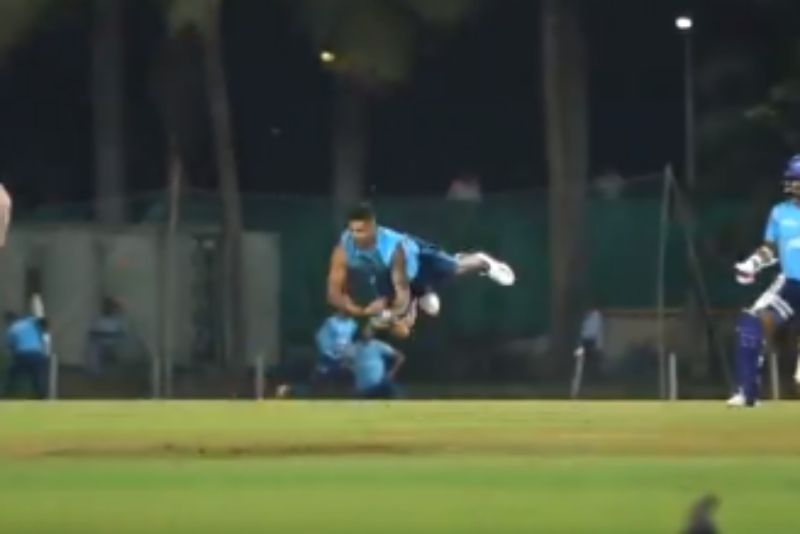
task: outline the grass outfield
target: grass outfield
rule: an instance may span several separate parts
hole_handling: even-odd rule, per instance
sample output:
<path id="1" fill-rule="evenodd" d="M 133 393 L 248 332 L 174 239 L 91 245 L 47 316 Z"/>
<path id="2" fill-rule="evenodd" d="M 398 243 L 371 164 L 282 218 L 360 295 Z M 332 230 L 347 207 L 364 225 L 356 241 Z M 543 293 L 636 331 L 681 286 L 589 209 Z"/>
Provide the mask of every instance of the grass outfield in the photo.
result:
<path id="1" fill-rule="evenodd" d="M 800 412 L 796 404 L 769 403 L 759 410 L 731 411 L 716 403 L 403 402 L 399 403 L 223 402 L 68 402 L 60 403 L 0 403 L 0 531 L 77 533 L 368 532 L 544 532 L 678 532 L 690 502 L 709 490 L 723 499 L 718 519 L 724 533 L 797 532 L 796 511 L 800 497 Z"/>

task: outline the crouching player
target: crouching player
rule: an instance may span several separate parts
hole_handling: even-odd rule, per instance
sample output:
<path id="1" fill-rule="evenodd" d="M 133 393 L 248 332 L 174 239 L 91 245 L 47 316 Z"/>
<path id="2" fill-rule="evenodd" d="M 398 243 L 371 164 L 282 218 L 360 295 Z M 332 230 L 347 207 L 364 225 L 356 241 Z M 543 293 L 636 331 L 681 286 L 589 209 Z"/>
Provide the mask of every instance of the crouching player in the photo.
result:
<path id="1" fill-rule="evenodd" d="M 344 360 L 356 336 L 358 325 L 354 319 L 340 313 L 329 316 L 317 332 L 315 338 L 318 354 L 318 360 L 314 372 L 321 377 L 333 376 L 347 371 Z"/>
<path id="2" fill-rule="evenodd" d="M 351 364 L 355 378 L 356 395 L 361 398 L 370 399 L 392 399 L 400 396 L 400 391 L 395 382 L 395 378 L 405 359 L 404 355 L 388 344 L 374 338 L 373 326 L 369 322 L 365 322 L 360 329 L 358 340 L 354 343 L 351 358 Z"/>
<path id="3" fill-rule="evenodd" d="M 352 376 L 344 358 L 349 354 L 358 328 L 356 321 L 346 315 L 335 313 L 326 319 L 315 334 L 315 343 L 317 350 L 317 359 L 310 373 L 307 364 L 300 378 L 301 382 L 292 384 L 289 379 L 290 375 L 296 377 L 298 373 L 284 367 L 277 369 L 273 369 L 271 373 L 279 383 L 276 389 L 276 396 L 282 398 L 290 396 L 307 394 L 307 389 L 315 390 L 326 383 L 333 381 L 350 380 Z"/>
<path id="4" fill-rule="evenodd" d="M 774 206 L 769 216 L 765 232 L 764 243 L 747 259 L 735 265 L 737 281 L 742 284 L 752 284 L 759 271 L 777 261 L 785 278 L 765 309 L 752 313 L 744 312 L 737 321 L 736 336 L 736 361 L 737 381 L 742 386 L 745 406 L 754 406 L 759 396 L 758 365 L 764 342 L 771 340 L 777 327 L 789 321 L 800 306 L 800 155 L 796 155 L 789 162 L 784 175 L 784 191 L 791 198 Z"/>
<path id="5" fill-rule="evenodd" d="M 10 396 L 14 394 L 20 380 L 27 377 L 33 387 L 36 397 L 44 400 L 48 394 L 48 387 L 47 378 L 49 366 L 47 334 L 47 323 L 46 319 L 33 316 L 18 316 L 15 312 L 8 311 L 5 315 L 7 325 L 6 338 L 7 347 L 11 356 L 11 364 L 8 370 L 6 380 L 6 394 Z"/>

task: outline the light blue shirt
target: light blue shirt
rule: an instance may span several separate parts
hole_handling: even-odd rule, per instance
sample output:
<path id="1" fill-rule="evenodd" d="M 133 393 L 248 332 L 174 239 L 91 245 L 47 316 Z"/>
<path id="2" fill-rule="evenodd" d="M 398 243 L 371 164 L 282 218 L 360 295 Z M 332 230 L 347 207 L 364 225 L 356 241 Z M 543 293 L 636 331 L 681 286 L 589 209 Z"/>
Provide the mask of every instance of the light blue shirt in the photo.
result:
<path id="1" fill-rule="evenodd" d="M 47 351 L 39 318 L 33 317 L 24 317 L 13 322 L 8 329 L 6 333 L 6 339 L 7 345 L 12 354 L 16 355 L 45 356 Z"/>
<path id="2" fill-rule="evenodd" d="M 340 315 L 333 315 L 325 321 L 317 332 L 315 338 L 318 350 L 322 355 L 335 360 L 340 360 L 346 349 L 352 342 L 358 326 L 355 320 L 349 317 Z"/>
<path id="3" fill-rule="evenodd" d="M 377 226 L 375 245 L 367 249 L 362 249 L 357 246 L 349 230 L 345 230 L 341 236 L 340 243 L 345 252 L 348 268 L 360 271 L 365 274 L 371 279 L 373 284 L 390 279 L 392 260 L 398 247 L 402 247 L 405 253 L 406 267 L 406 273 L 409 280 L 413 280 L 417 275 L 419 268 L 419 245 L 415 240 L 404 234 L 389 228 Z"/>
<path id="4" fill-rule="evenodd" d="M 373 339 L 373 340 L 357 342 L 354 347 L 353 370 L 355 377 L 356 390 L 361 391 L 365 391 L 382 383 L 386 378 L 386 358 L 394 355 L 395 351 L 391 346 L 381 341 Z"/>
<path id="5" fill-rule="evenodd" d="M 787 278 L 800 281 L 800 207 L 793 201 L 785 201 L 773 207 L 766 226 L 764 241 L 773 243 L 777 246 L 778 256 L 782 271 Z"/>

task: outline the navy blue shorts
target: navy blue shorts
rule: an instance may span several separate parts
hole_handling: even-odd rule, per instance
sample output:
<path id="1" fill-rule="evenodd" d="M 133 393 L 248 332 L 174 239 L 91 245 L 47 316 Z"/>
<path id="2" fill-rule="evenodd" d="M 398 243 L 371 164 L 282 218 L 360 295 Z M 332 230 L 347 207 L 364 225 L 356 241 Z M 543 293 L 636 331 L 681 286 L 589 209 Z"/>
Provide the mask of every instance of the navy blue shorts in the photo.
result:
<path id="1" fill-rule="evenodd" d="M 424 295 L 428 291 L 434 290 L 457 275 L 458 262 L 455 257 L 437 246 L 420 239 L 415 238 L 420 250 L 418 259 L 419 265 L 417 274 L 411 282 L 411 286 L 412 296 L 417 297 Z"/>
<path id="2" fill-rule="evenodd" d="M 411 293 L 413 297 L 419 297 L 430 291 L 435 290 L 457 275 L 458 262 L 454 256 L 446 252 L 437 246 L 417 238 L 413 238 L 419 248 L 419 253 L 416 259 L 418 263 L 417 275 L 410 282 Z M 391 279 L 391 274 L 387 273 L 385 278 L 373 281 L 373 286 L 377 294 L 390 299 L 394 297 L 394 289 Z"/>

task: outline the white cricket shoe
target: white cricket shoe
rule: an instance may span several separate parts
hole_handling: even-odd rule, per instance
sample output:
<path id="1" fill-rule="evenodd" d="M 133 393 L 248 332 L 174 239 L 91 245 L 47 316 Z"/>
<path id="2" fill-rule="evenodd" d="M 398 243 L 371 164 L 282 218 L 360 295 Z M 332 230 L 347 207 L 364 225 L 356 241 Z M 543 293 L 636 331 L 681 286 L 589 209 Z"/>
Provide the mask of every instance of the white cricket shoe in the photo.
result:
<path id="1" fill-rule="evenodd" d="M 794 376 L 794 380 L 796 384 L 800 385 L 800 365 L 798 365 L 798 367 L 796 371 Z"/>
<path id="2" fill-rule="evenodd" d="M 515 282 L 515 274 L 513 270 L 509 265 L 494 258 L 488 254 L 483 252 L 478 252 L 477 256 L 489 266 L 485 274 L 487 276 L 495 282 L 503 286 L 512 286 Z"/>
<path id="3" fill-rule="evenodd" d="M 441 304 L 439 296 L 434 292 L 428 292 L 418 299 L 418 307 L 429 316 L 434 317 L 438 316 L 441 308 Z"/>
<path id="4" fill-rule="evenodd" d="M 742 391 L 740 389 L 728 399 L 726 403 L 727 407 L 744 407 L 746 403 L 745 397 Z"/>
<path id="5" fill-rule="evenodd" d="M 747 407 L 746 399 L 741 389 L 733 395 L 727 400 L 726 405 L 733 408 Z M 760 401 L 757 400 L 755 404 L 756 406 L 760 406 Z"/>

